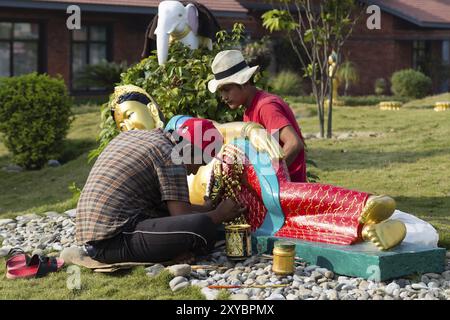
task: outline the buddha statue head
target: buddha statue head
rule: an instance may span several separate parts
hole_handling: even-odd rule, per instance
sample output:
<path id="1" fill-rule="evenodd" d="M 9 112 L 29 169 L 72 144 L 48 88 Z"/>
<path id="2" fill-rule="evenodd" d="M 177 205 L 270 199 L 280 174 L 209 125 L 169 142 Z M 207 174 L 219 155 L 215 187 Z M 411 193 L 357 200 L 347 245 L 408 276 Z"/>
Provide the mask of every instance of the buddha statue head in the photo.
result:
<path id="1" fill-rule="evenodd" d="M 154 99 L 143 89 L 133 85 L 117 86 L 115 89 L 111 106 L 111 114 L 117 126 L 120 131 L 137 130 L 151 130 L 157 128 L 163 128 L 165 119 L 159 107 Z"/>

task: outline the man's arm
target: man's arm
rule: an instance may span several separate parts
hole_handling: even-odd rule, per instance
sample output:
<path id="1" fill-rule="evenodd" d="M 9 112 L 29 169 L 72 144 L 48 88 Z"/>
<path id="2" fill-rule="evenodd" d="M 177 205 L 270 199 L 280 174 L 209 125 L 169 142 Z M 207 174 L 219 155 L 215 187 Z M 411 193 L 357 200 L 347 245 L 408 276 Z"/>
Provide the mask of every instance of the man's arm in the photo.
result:
<path id="1" fill-rule="evenodd" d="M 214 224 L 218 224 L 223 222 L 227 222 L 243 214 L 246 212 L 246 208 L 239 206 L 239 204 L 230 199 L 222 201 L 215 209 L 205 212 L 211 219 Z M 191 211 L 192 209 L 191 204 L 187 202 L 175 201 L 171 201 L 167 201 L 167 205 L 170 215 L 173 216 L 191 214 L 199 213 Z"/>
<path id="2" fill-rule="evenodd" d="M 295 160 L 300 152 L 304 149 L 304 145 L 301 139 L 291 125 L 289 125 L 280 129 L 279 134 L 280 141 L 283 143 L 283 150 L 285 154 L 285 159 L 287 166 L 290 166 Z"/>

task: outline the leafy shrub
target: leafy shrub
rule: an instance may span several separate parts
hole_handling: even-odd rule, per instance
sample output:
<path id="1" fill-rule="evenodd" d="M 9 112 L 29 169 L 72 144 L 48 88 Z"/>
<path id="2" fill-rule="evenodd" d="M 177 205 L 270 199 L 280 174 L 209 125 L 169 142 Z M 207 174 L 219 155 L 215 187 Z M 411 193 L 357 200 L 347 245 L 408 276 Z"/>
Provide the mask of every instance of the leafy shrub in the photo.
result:
<path id="1" fill-rule="evenodd" d="M 242 51 L 245 58 L 249 65 L 252 66 L 258 65 L 261 70 L 265 70 L 269 65 L 271 61 L 272 57 L 272 53 L 270 48 L 271 42 L 267 36 L 264 36 L 263 38 L 257 41 L 252 42 L 245 45 Z"/>
<path id="2" fill-rule="evenodd" d="M 344 96 L 347 96 L 348 90 L 351 85 L 356 83 L 358 82 L 360 78 L 359 76 L 359 72 L 356 66 L 353 62 L 347 60 L 339 66 L 337 72 L 336 77 L 340 84 L 345 86 L 344 87 Z"/>
<path id="3" fill-rule="evenodd" d="M 115 85 L 120 82 L 121 78 L 121 74 L 127 70 L 127 65 L 125 62 L 119 63 L 103 61 L 99 63 L 94 65 L 86 65 L 84 69 L 76 75 L 74 81 L 76 87 L 81 87 L 100 88 L 105 90 L 112 91 Z"/>
<path id="4" fill-rule="evenodd" d="M 425 97 L 430 91 L 432 87 L 432 80 L 421 72 L 410 69 L 406 69 L 393 73 L 391 80 L 392 85 L 391 89 L 394 94 L 401 97 L 405 97 L 416 98 L 416 99 Z"/>
<path id="5" fill-rule="evenodd" d="M 386 80 L 383 78 L 379 78 L 375 80 L 374 90 L 376 95 L 382 95 L 386 92 L 387 86 Z"/>
<path id="6" fill-rule="evenodd" d="M 15 163 L 28 169 L 37 169 L 42 167 L 49 159 L 58 157 L 65 136 L 69 128 L 72 118 L 70 108 L 73 100 L 69 97 L 64 81 L 60 78 L 52 78 L 47 75 L 32 74 L 3 79 L 0 86 L 0 130 L 4 135 L 4 143 L 12 154 Z"/>
<path id="7" fill-rule="evenodd" d="M 125 71 L 122 75 L 121 85 L 132 84 L 142 88 L 152 95 L 161 108 L 166 119 L 171 119 L 174 115 L 181 114 L 210 119 L 220 122 L 228 122 L 242 119 L 242 110 L 230 110 L 221 100 L 219 95 L 211 93 L 207 87 L 207 83 L 214 77 L 211 70 L 212 61 L 218 52 L 229 49 L 240 49 L 240 43 L 243 37 L 244 25 L 235 23 L 231 34 L 221 30 L 217 35 L 218 41 L 214 44 L 212 52 L 205 48 L 192 50 L 177 41 L 169 47 L 169 59 L 164 65 L 159 66 L 155 50 L 151 56 Z M 114 96 L 110 96 L 109 104 L 102 107 L 101 131 L 98 139 L 100 146 L 91 152 L 89 158 L 91 160 L 98 156 L 113 137 L 119 133 L 109 112 Z M 264 88 L 265 72 L 255 74 L 254 80 L 257 85 Z"/>
<path id="8" fill-rule="evenodd" d="M 274 92 L 281 95 L 290 95 L 297 96 L 302 94 L 301 84 L 302 80 L 300 76 L 296 73 L 291 71 L 286 70 L 279 73 L 269 82 Z"/>

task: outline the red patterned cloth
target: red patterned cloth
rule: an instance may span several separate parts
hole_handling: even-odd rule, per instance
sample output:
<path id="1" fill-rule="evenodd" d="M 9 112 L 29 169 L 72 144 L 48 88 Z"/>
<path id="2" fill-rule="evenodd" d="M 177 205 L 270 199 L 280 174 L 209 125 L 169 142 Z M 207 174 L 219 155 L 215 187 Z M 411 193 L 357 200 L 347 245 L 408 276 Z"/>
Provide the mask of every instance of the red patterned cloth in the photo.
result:
<path id="1" fill-rule="evenodd" d="M 330 185 L 313 183 L 290 182 L 288 171 L 284 162 L 273 162 L 272 164 L 278 179 L 280 191 L 279 195 L 281 207 L 285 217 L 285 222 L 281 229 L 276 232 L 276 236 L 319 242 L 344 245 L 349 245 L 361 241 L 361 233 L 363 225 L 358 222 L 369 194 Z M 222 170 L 226 174 L 233 170 L 231 164 L 235 161 L 241 161 L 244 166 L 244 172 L 241 183 L 241 190 L 234 190 L 239 202 L 248 208 L 247 221 L 252 227 L 253 232 L 262 225 L 267 212 L 262 199 L 260 182 L 254 168 L 241 150 L 232 144 L 225 147 L 222 166 Z"/>

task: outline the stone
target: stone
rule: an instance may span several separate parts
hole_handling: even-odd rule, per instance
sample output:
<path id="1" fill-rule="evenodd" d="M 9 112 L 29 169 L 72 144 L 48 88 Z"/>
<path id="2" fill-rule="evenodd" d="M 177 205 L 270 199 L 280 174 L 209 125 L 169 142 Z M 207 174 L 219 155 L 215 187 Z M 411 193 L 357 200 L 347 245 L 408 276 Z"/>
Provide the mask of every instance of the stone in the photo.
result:
<path id="1" fill-rule="evenodd" d="M 5 257 L 7 256 L 11 248 L 7 247 L 3 247 L 1 248 L 0 249 L 0 258 Z"/>
<path id="2" fill-rule="evenodd" d="M 316 265 L 311 265 L 305 268 L 306 273 L 307 272 L 310 272 L 320 267 Z"/>
<path id="3" fill-rule="evenodd" d="M 329 279 L 333 279 L 334 277 L 334 273 L 332 271 L 328 271 L 324 273 L 324 276 Z"/>
<path id="4" fill-rule="evenodd" d="M 368 290 L 369 284 L 367 281 L 363 280 L 364 281 L 361 281 L 358 287 L 361 290 Z"/>
<path id="5" fill-rule="evenodd" d="M 414 289 L 420 290 L 421 289 L 428 289 L 428 287 L 425 283 L 421 282 L 419 283 L 415 283 L 410 286 Z"/>
<path id="6" fill-rule="evenodd" d="M 191 274 L 191 266 L 188 264 L 176 264 L 178 265 L 174 265 L 167 267 L 167 269 L 173 276 L 178 277 L 178 276 L 185 277 Z"/>
<path id="7" fill-rule="evenodd" d="M 293 294 L 289 293 L 291 294 L 289 294 L 286 296 L 286 300 L 299 300 L 299 297 L 297 295 Z"/>
<path id="8" fill-rule="evenodd" d="M 230 296 L 230 300 L 249 300 L 249 296 L 246 294 L 234 294 Z"/>
<path id="9" fill-rule="evenodd" d="M 174 287 L 183 282 L 187 282 L 188 280 L 184 277 L 179 276 L 174 278 L 169 282 L 170 289 L 171 287 L 172 291 Z"/>
<path id="10" fill-rule="evenodd" d="M 44 215 L 49 218 L 54 218 L 62 216 L 57 212 L 53 211 L 47 211 L 49 212 L 45 212 Z"/>
<path id="11" fill-rule="evenodd" d="M 446 271 L 442 273 L 442 276 L 446 281 L 450 281 L 450 271 Z"/>
<path id="12" fill-rule="evenodd" d="M 77 217 L 76 216 L 76 209 L 70 209 L 72 210 L 68 210 L 63 213 L 70 217 L 73 218 Z"/>
<path id="13" fill-rule="evenodd" d="M 145 272 L 146 271 L 148 276 L 150 277 L 154 277 L 160 274 L 165 268 L 163 265 L 159 264 L 156 264 L 149 267 L 145 268 Z"/>
<path id="14" fill-rule="evenodd" d="M 296 256 L 302 257 L 303 261 L 311 265 L 305 268 L 305 272 L 311 272 L 318 268 L 326 268 L 338 274 L 367 279 L 373 279 L 377 281 L 384 281 L 388 279 L 393 279 L 416 273 L 440 273 L 444 271 L 444 266 L 446 250 L 442 248 L 426 248 L 409 243 L 404 243 L 387 251 L 380 251 L 374 250 L 365 243 L 346 246 L 312 242 L 289 239 L 296 244 Z M 259 248 L 263 248 L 261 253 L 271 253 L 275 242 L 279 240 L 277 237 L 269 236 L 256 236 L 251 238 L 255 249 Z"/>
<path id="15" fill-rule="evenodd" d="M 328 299 L 331 300 L 337 300 L 338 298 L 338 292 L 336 290 L 330 289 L 325 292 L 327 296 Z"/>
<path id="16" fill-rule="evenodd" d="M 8 224 L 13 223 L 16 221 L 12 219 L 0 219 L 0 227 Z"/>
<path id="17" fill-rule="evenodd" d="M 209 281 L 203 280 L 192 280 L 191 283 L 192 286 L 196 286 L 202 288 L 204 288 L 208 286 L 209 285 L 211 285 L 207 282 Z"/>
<path id="18" fill-rule="evenodd" d="M 50 167 L 57 167 L 61 166 L 60 162 L 57 160 L 52 159 L 48 161 L 47 165 Z"/>
<path id="19" fill-rule="evenodd" d="M 316 281 L 321 278 L 322 278 L 323 275 L 321 275 L 323 274 L 317 271 L 314 271 L 312 272 L 310 277 Z"/>
<path id="20" fill-rule="evenodd" d="M 61 251 L 63 250 L 63 246 L 62 245 L 58 243 L 54 243 L 52 246 L 52 249 L 56 251 Z"/>
<path id="21" fill-rule="evenodd" d="M 210 288 L 205 287 L 201 289 L 202 294 L 204 295 L 207 300 L 216 300 L 218 296 L 219 292 L 219 290 L 210 289 Z"/>
<path id="22" fill-rule="evenodd" d="M 265 299 L 266 300 L 286 300 L 286 298 L 281 294 L 271 294 L 270 296 Z"/>
<path id="23" fill-rule="evenodd" d="M 189 286 L 190 284 L 190 283 L 186 281 L 187 282 L 182 282 L 173 287 L 172 290 L 174 292 L 181 290 Z"/>
<path id="24" fill-rule="evenodd" d="M 25 169 L 20 166 L 13 164 L 11 164 L 3 168 L 3 172 L 4 171 L 11 173 L 18 173 L 24 171 L 24 170 Z"/>
<path id="25" fill-rule="evenodd" d="M 300 288 L 298 291 L 298 295 L 301 299 L 305 299 L 311 297 L 312 293 L 313 292 L 309 289 L 304 288 Z"/>
<path id="26" fill-rule="evenodd" d="M 391 283 L 385 287 L 385 292 L 389 295 L 393 295 L 394 291 L 395 290 L 400 289 L 400 287 L 397 283 L 393 282 Z"/>

